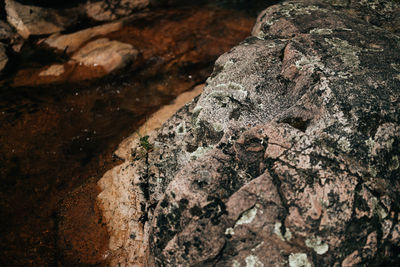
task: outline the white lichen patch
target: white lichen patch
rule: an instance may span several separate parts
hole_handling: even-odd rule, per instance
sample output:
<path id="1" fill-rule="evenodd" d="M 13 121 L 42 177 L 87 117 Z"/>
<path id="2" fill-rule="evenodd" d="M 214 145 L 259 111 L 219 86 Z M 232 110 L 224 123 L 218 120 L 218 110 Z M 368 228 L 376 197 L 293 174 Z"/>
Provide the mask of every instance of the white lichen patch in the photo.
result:
<path id="1" fill-rule="evenodd" d="M 285 2 L 281 4 L 279 15 L 280 16 L 263 16 L 266 14 L 262 13 L 260 15 L 261 17 L 265 17 L 263 21 L 260 22 L 261 24 L 271 26 L 284 17 L 289 17 L 301 15 L 309 15 L 313 12 L 318 11 L 324 12 L 328 11 L 326 9 L 322 9 L 316 6 L 312 5 L 303 5 L 300 3 L 285 3 Z M 259 39 L 264 39 L 267 34 L 263 32 L 263 31 L 259 29 L 257 34 L 256 35 Z M 256 25 L 257 28 L 261 28 L 260 25 Z"/>
<path id="2" fill-rule="evenodd" d="M 380 219 L 385 219 L 388 215 L 384 208 L 382 207 L 377 198 L 373 196 L 371 199 L 372 207 L 374 213 L 377 214 Z"/>
<path id="3" fill-rule="evenodd" d="M 314 236 L 306 240 L 304 244 L 308 247 L 312 248 L 317 254 L 322 255 L 326 253 L 329 249 L 329 245 L 325 243 L 324 244 L 319 236 Z"/>
<path id="4" fill-rule="evenodd" d="M 365 141 L 366 146 L 367 144 L 368 150 L 368 155 L 371 156 L 372 150 L 375 145 L 375 142 L 371 137 Z"/>
<path id="5" fill-rule="evenodd" d="M 399 71 L 400 71 L 400 64 L 392 63 L 391 62 L 391 66 L 394 70 Z"/>
<path id="6" fill-rule="evenodd" d="M 317 29 L 313 29 L 309 32 L 312 34 L 325 35 L 329 35 L 333 33 L 333 30 L 328 28 L 315 28 Z"/>
<path id="7" fill-rule="evenodd" d="M 234 234 L 234 229 L 231 227 L 227 228 L 225 231 L 225 235 L 229 235 L 233 236 L 235 233 Z"/>
<path id="8" fill-rule="evenodd" d="M 244 212 L 236 223 L 235 226 L 235 227 L 239 225 L 247 224 L 251 223 L 254 219 L 257 213 L 257 207 L 254 207 Z"/>
<path id="9" fill-rule="evenodd" d="M 180 123 L 176 128 L 176 134 L 181 135 L 185 134 L 186 132 L 186 125 L 184 121 Z"/>
<path id="10" fill-rule="evenodd" d="M 335 37 L 333 38 L 325 38 L 325 41 L 333 47 L 339 54 L 339 56 L 345 65 L 349 67 L 356 68 L 359 66 L 360 62 L 359 57 L 358 59 L 358 54 L 361 50 L 359 47 L 353 46 L 348 43 L 348 41 L 344 40 Z"/>
<path id="11" fill-rule="evenodd" d="M 233 260 L 232 263 L 231 267 L 240 267 L 240 262 L 236 261 L 238 260 Z"/>
<path id="12" fill-rule="evenodd" d="M 325 12 L 327 10 L 325 10 L 313 5 L 308 5 L 304 6 L 298 3 L 285 3 L 283 4 L 282 5 L 281 12 L 283 16 L 288 17 L 300 15 L 311 15 L 312 12 L 317 11 L 321 11 Z"/>
<path id="13" fill-rule="evenodd" d="M 247 97 L 248 93 L 244 88 L 243 86 L 237 83 L 233 82 L 228 82 L 230 83 L 224 83 L 216 85 L 215 88 L 220 89 L 224 90 L 223 91 L 219 90 L 214 92 L 209 95 L 212 97 L 232 97 L 239 101 L 243 100 Z"/>
<path id="14" fill-rule="evenodd" d="M 247 267 L 264 267 L 264 264 L 260 261 L 258 257 L 254 255 L 250 255 L 245 258 L 246 266 Z"/>
<path id="15" fill-rule="evenodd" d="M 312 71 L 317 68 L 321 69 L 325 69 L 325 67 L 323 63 L 321 62 L 319 57 L 314 57 L 316 56 L 309 57 L 303 56 L 303 57 L 296 61 L 295 64 L 296 68 L 300 70 L 303 69 L 309 69 Z"/>
<path id="16" fill-rule="evenodd" d="M 207 146 L 205 147 L 198 147 L 194 152 L 190 153 L 190 158 L 191 160 L 195 160 L 201 157 L 214 148 L 212 147 Z"/>
<path id="17" fill-rule="evenodd" d="M 338 141 L 339 148 L 344 152 L 348 152 L 351 151 L 351 145 L 349 141 L 345 137 L 341 137 Z"/>
<path id="18" fill-rule="evenodd" d="M 383 14 L 389 12 L 391 12 L 396 6 L 395 1 L 388 1 L 370 0 L 360 0 L 360 4 L 367 6 L 374 10 L 376 10 L 379 6 L 381 9 L 383 5 L 383 9 L 381 11 Z"/>
<path id="19" fill-rule="evenodd" d="M 289 255 L 289 266 L 292 267 L 311 267 L 310 261 L 309 263 L 306 253 L 293 253 Z"/>
<path id="20" fill-rule="evenodd" d="M 282 225 L 281 222 L 276 222 L 274 226 L 274 228 L 273 233 L 277 235 L 282 241 L 290 241 L 292 237 L 292 235 L 289 229 L 286 228 L 285 230 L 285 234 L 283 236 L 281 230 Z"/>
<path id="21" fill-rule="evenodd" d="M 214 131 L 219 132 L 223 131 L 223 127 L 224 128 L 222 124 L 217 122 L 215 123 L 213 123 L 212 126 L 214 130 Z"/>
<path id="22" fill-rule="evenodd" d="M 399 163 L 399 159 L 397 155 L 394 155 L 394 157 L 393 155 L 389 166 L 389 170 L 392 171 L 396 170 L 398 169 L 400 165 Z"/>
<path id="23" fill-rule="evenodd" d="M 225 69 L 229 68 L 234 65 L 234 62 L 230 60 L 227 60 L 223 66 L 223 69 Z"/>

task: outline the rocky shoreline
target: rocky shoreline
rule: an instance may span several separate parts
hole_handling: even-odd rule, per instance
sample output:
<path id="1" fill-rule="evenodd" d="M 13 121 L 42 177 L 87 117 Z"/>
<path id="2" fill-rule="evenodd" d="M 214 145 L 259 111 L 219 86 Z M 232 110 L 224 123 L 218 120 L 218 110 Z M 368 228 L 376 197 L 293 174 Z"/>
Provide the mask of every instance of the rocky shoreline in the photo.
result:
<path id="1" fill-rule="evenodd" d="M 399 264 L 400 232 L 399 214 L 400 184 L 400 146 L 400 69 L 399 4 L 393 1 L 285 1 L 268 8 L 260 14 L 251 36 L 218 59 L 201 95 L 182 108 L 158 130 L 125 146 L 124 163 L 107 172 L 99 182 L 102 191 L 98 198 L 111 238 L 109 244 L 111 266 L 339 266 Z"/>

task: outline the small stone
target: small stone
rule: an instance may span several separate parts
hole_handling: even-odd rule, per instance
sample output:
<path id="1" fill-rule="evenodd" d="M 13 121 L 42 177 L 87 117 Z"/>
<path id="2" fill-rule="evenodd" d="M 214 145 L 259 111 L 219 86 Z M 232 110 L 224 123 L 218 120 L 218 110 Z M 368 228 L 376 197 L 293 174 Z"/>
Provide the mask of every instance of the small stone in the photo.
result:
<path id="1" fill-rule="evenodd" d="M 72 58 L 74 60 L 89 67 L 101 67 L 108 73 L 118 69 L 122 68 L 137 58 L 138 52 L 132 45 L 124 43 L 117 41 L 111 41 L 106 38 L 102 38 L 91 42 L 87 44 L 73 55 Z"/>
<path id="2" fill-rule="evenodd" d="M 13 0 L 5 0 L 5 9 L 7 13 L 7 20 L 17 31 L 23 38 L 27 39 L 31 35 L 38 35 L 49 34 L 62 31 L 66 27 L 71 25 L 77 21 L 79 13 L 79 9 L 75 9 L 63 10 L 63 15 L 59 10 L 48 8 L 44 8 L 36 6 L 25 5 Z"/>

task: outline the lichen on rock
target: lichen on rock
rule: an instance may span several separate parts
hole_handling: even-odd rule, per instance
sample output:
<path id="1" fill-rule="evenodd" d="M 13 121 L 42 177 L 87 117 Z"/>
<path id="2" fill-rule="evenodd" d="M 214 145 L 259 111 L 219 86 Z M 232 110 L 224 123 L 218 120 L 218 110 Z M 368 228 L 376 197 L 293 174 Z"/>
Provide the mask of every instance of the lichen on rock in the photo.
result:
<path id="1" fill-rule="evenodd" d="M 400 58 L 398 36 L 387 29 L 373 26 L 357 14 L 350 12 L 353 1 L 331 5 L 329 1 L 286 1 L 261 12 L 251 36 L 217 60 L 202 95 L 181 109 L 156 132 L 151 133 L 149 139 L 155 147 L 142 158 L 133 157 L 124 164 L 122 193 L 116 190 L 115 194 L 137 194 L 138 207 L 125 221 L 138 224 L 137 230 L 143 235 L 142 243 L 121 243 L 118 251 L 124 251 L 126 258 L 120 257 L 118 262 L 135 263 L 130 251 L 141 249 L 147 251 L 150 264 L 164 266 L 274 266 L 319 266 L 373 263 L 399 263 L 396 253 L 400 243 L 398 205 L 400 198 L 399 170 L 400 144 L 399 111 L 400 81 L 395 78 L 400 73 L 396 67 Z M 139 148 L 137 144 L 132 147 L 133 154 Z M 103 199 L 103 207 L 111 200 Z M 391 10 L 397 10 L 398 3 L 393 5 Z M 130 228 L 120 224 L 121 229 Z M 384 5 L 388 1 L 378 1 Z"/>

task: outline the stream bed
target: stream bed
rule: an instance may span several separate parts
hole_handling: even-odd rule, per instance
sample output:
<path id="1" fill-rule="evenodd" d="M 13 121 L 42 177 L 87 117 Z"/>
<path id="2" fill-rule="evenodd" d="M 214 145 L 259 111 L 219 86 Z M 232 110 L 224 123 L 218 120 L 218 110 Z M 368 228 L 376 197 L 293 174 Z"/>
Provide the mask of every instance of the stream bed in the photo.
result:
<path id="1" fill-rule="evenodd" d="M 100 79 L 66 80 L 57 83 L 34 75 L 38 70 L 54 62 L 63 63 L 63 59 L 52 55 L 52 50 L 39 44 L 38 40 L 30 40 L 22 49 L 21 55 L 0 83 L 0 237 L 0 266 L 102 266 L 106 264 L 108 253 L 108 235 L 100 213 L 95 204 L 98 191 L 96 183 L 106 171 L 121 162 L 113 153 L 119 143 L 135 131 L 158 108 L 168 103 L 181 93 L 205 81 L 212 71 L 212 66 L 216 58 L 249 35 L 255 19 L 254 15 L 238 11 L 213 7 L 201 8 L 187 8 L 152 11 L 126 25 L 118 31 L 101 36 L 131 44 L 140 52 L 139 57 L 127 67 Z M 89 78 L 97 69 L 82 67 L 75 72 Z"/>

